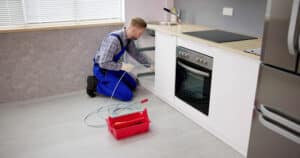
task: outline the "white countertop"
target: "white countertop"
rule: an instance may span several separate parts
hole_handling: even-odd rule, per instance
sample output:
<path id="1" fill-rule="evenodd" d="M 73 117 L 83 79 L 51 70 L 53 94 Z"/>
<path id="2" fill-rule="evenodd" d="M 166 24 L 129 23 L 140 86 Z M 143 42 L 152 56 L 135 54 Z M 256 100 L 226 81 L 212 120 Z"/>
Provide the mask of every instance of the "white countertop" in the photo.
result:
<path id="1" fill-rule="evenodd" d="M 213 28 L 205 27 L 207 26 L 195 25 L 188 24 L 170 25 L 162 25 L 148 24 L 147 28 L 172 35 L 186 39 L 196 42 L 204 43 L 210 46 L 215 47 L 222 49 L 224 49 L 231 52 L 238 53 L 247 57 L 254 58 L 252 59 L 260 60 L 260 56 L 244 52 L 244 50 L 251 49 L 261 48 L 262 42 L 261 38 L 251 40 L 247 40 L 231 42 L 221 43 L 217 43 L 203 39 L 184 34 L 183 33 L 183 32 L 196 31 L 213 30 Z"/>

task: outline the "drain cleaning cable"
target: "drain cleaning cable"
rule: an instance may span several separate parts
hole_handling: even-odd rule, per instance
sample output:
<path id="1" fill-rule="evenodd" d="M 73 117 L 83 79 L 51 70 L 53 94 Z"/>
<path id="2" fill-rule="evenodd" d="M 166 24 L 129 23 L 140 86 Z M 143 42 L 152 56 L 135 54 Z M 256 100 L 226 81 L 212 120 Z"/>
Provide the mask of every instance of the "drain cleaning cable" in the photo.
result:
<path id="1" fill-rule="evenodd" d="M 113 97 L 121 81 L 127 72 L 125 70 L 114 88 L 109 100 L 104 105 L 97 108 L 96 110 L 89 113 L 82 119 L 87 126 L 97 128 L 102 128 L 106 126 L 106 124 L 105 123 L 101 124 L 92 124 L 88 122 L 88 117 L 89 119 L 92 115 L 96 115 L 99 114 L 98 116 L 103 120 L 110 115 L 111 116 L 118 116 L 122 111 L 127 110 L 136 111 L 141 109 L 141 105 L 138 103 L 144 103 L 148 101 L 147 99 L 144 99 L 139 102 L 127 103 L 110 103 L 113 99 Z M 152 65 L 146 64 L 140 65 L 142 66 L 150 66 Z M 106 114 L 103 114 L 104 111 L 106 111 Z"/>

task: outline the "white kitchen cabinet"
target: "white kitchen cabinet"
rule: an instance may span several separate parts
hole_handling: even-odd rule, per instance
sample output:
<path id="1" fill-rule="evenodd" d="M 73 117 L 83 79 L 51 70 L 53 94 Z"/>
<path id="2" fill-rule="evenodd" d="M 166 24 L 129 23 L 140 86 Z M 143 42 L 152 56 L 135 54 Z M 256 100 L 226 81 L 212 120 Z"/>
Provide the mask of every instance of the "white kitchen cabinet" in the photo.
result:
<path id="1" fill-rule="evenodd" d="M 247 152 L 249 139 L 252 115 L 254 104 L 255 94 L 260 61 L 258 59 L 249 57 L 240 52 L 233 52 L 234 50 L 218 48 L 205 43 L 192 41 L 185 38 L 177 37 L 166 33 L 156 32 L 156 37 L 155 44 L 156 48 L 155 61 L 155 89 L 156 95 L 187 116 L 201 126 L 245 156 Z M 176 50 L 176 45 L 184 47 L 207 55 L 213 57 L 213 66 L 212 73 L 211 90 L 209 116 L 204 115 L 176 97 L 174 96 L 175 84 Z"/>
<path id="2" fill-rule="evenodd" d="M 176 37 L 174 36 L 156 31 L 155 44 L 156 49 L 155 50 L 155 94 L 158 96 L 163 100 L 170 104 L 173 104 L 174 99 L 175 87 L 175 73 L 176 51 Z"/>
<path id="3" fill-rule="evenodd" d="M 251 125 L 252 113 L 254 106 L 255 93 L 260 62 L 259 60 L 246 57 L 240 54 L 229 52 L 226 50 L 216 49 L 214 61 L 212 80 L 211 103 L 211 109 L 210 121 L 213 129 L 220 135 L 219 137 L 232 146 L 238 151 L 244 155 L 246 155 L 247 151 Z"/>
<path id="4" fill-rule="evenodd" d="M 213 59 L 212 80 L 211 85 L 210 108 L 210 112 L 208 117 L 204 117 L 201 113 L 191 109 L 190 106 L 180 101 L 175 97 L 175 105 L 178 105 L 183 113 L 204 128 L 231 146 L 236 150 L 245 156 L 247 152 L 249 139 L 252 115 L 252 111 L 254 107 L 254 103 L 257 80 L 260 61 L 257 59 L 246 56 L 241 53 L 232 52 L 228 49 L 223 49 L 211 46 L 204 43 L 196 42 L 181 38 L 177 38 L 177 45 L 211 56 Z"/>

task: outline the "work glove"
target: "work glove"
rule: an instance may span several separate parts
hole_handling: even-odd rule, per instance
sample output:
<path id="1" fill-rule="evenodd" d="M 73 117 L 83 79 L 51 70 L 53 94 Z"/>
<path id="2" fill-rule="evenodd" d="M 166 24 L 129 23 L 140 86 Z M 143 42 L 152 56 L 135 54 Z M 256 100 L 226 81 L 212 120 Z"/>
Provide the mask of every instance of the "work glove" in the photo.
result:
<path id="1" fill-rule="evenodd" d="M 134 66 L 134 65 L 127 63 L 122 63 L 121 71 L 122 70 L 123 70 L 127 72 L 131 72 L 133 70 Z"/>

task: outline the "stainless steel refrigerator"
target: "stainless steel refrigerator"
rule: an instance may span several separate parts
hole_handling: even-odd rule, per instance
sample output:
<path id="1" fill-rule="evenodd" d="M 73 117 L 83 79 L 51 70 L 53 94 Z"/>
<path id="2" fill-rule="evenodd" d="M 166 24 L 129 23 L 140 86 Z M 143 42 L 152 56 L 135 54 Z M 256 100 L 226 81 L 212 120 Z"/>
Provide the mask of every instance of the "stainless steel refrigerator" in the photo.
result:
<path id="1" fill-rule="evenodd" d="M 300 54 L 300 17 L 299 13 L 300 7 L 300 0 L 268 0 L 267 5 L 263 41 L 260 71 L 259 75 L 251 130 L 248 153 L 247 158 L 300 158 L 300 60 L 299 62 Z"/>

